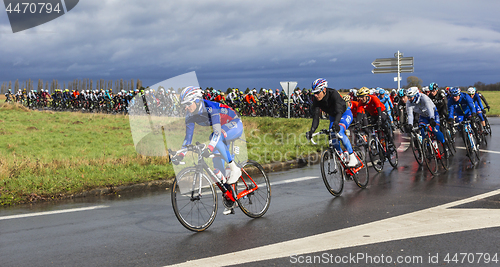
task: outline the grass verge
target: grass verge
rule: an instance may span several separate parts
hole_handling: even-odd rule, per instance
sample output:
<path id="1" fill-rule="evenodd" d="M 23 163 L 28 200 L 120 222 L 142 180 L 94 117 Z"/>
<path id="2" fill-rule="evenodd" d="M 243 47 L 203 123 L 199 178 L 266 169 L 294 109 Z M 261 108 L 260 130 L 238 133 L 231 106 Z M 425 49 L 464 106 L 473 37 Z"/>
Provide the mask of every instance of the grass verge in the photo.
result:
<path id="1" fill-rule="evenodd" d="M 54 199 L 101 187 L 129 185 L 149 181 L 174 178 L 174 172 L 166 157 L 145 157 L 136 153 L 131 134 L 128 116 L 116 115 L 74 113 L 68 112 L 31 111 L 19 105 L 1 104 L 0 109 L 0 192 L 0 205 L 7 205 L 43 199 Z M 243 120 L 250 158 L 263 164 L 275 161 L 283 161 L 297 158 L 320 149 L 307 143 L 304 133 L 310 128 L 311 119 L 245 118 Z M 321 127 L 327 127 L 327 121 L 322 121 Z"/>

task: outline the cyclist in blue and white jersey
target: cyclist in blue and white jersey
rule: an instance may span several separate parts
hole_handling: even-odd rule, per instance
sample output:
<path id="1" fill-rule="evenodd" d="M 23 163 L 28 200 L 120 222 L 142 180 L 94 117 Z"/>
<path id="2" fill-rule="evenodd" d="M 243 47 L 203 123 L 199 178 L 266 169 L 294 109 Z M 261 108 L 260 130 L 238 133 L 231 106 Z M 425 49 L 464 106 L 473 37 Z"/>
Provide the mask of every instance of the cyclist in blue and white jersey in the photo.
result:
<path id="1" fill-rule="evenodd" d="M 476 109 L 475 109 L 478 116 L 480 118 L 482 127 L 485 127 L 485 121 L 483 115 L 483 113 L 484 107 L 482 103 L 481 98 L 477 92 L 475 87 L 469 87 L 467 91 L 468 94 L 472 99 Z"/>
<path id="2" fill-rule="evenodd" d="M 474 103 L 471 97 L 466 94 L 461 92 L 460 88 L 456 87 L 450 88 L 450 95 L 448 101 L 448 118 L 451 124 L 455 121 L 459 122 L 463 121 L 464 117 L 470 118 L 474 114 L 476 114 L 476 111 Z M 457 117 L 455 120 L 455 115 Z"/>
<path id="3" fill-rule="evenodd" d="M 437 140 L 443 144 L 443 147 L 445 147 L 445 141 L 443 133 L 439 130 L 440 124 L 440 119 L 439 114 L 436 107 L 432 101 L 426 94 L 420 93 L 418 87 L 409 87 L 406 92 L 406 96 L 408 97 L 408 101 L 406 102 L 407 116 L 407 123 L 405 131 L 408 133 L 410 132 L 413 124 L 413 112 L 419 114 L 419 125 L 424 125 L 429 124 L 432 128 L 432 133 L 436 136 Z M 424 136 L 424 129 L 421 129 L 421 135 Z"/>
<path id="4" fill-rule="evenodd" d="M 185 120 L 186 128 L 186 134 L 182 146 L 183 148 L 192 143 L 194 129 L 196 124 L 203 126 L 212 126 L 213 132 L 210 137 L 210 141 L 205 151 L 203 151 L 203 155 L 207 156 L 214 152 L 220 152 L 213 158 L 214 172 L 218 177 L 224 177 L 225 174 L 219 175 L 221 171 L 225 170 L 224 163 L 227 162 L 231 170 L 230 176 L 227 181 L 227 184 L 235 184 L 241 175 L 241 170 L 236 164 L 227 146 L 228 142 L 241 136 L 243 132 L 243 125 L 237 113 L 228 106 L 223 104 L 202 99 L 203 93 L 199 87 L 190 86 L 185 88 L 180 94 L 181 104 L 187 112 Z M 182 152 L 174 156 L 174 160 L 179 161 L 185 156 Z"/>

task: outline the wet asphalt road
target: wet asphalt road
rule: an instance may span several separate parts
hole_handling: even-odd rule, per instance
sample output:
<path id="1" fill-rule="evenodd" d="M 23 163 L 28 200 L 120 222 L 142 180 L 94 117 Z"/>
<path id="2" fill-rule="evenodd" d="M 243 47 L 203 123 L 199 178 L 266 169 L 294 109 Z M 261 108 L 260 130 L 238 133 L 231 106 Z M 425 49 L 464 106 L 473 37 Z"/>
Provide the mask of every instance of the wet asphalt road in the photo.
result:
<path id="1" fill-rule="evenodd" d="M 336 264 L 335 260 L 348 260 L 346 266 L 373 266 L 377 260 L 392 260 L 392 266 L 400 255 L 403 260 L 398 266 L 429 266 L 437 258 L 439 266 L 447 263 L 452 266 L 500 266 L 500 254 L 496 263 L 492 257 L 500 252 L 500 225 L 493 224 L 475 229 L 489 217 L 496 218 L 500 203 L 500 193 L 446 209 L 461 212 L 456 216 L 448 217 L 444 211 L 437 212 L 436 217 L 425 221 L 426 214 L 415 213 L 422 222 L 421 237 L 407 237 L 404 228 L 408 223 L 401 216 L 500 189 L 500 142 L 494 142 L 500 132 L 500 119 L 489 119 L 494 131 L 486 150 L 482 154 L 479 166 L 471 168 L 463 149 L 459 149 L 448 172 L 432 177 L 426 169 L 419 168 L 410 151 L 400 152 L 398 169 L 392 169 L 387 162 L 380 175 L 370 168 L 371 180 L 367 189 L 361 190 L 351 181 L 347 181 L 343 196 L 335 198 L 327 192 L 320 177 L 319 165 L 269 175 L 273 183 L 286 180 L 292 181 L 273 185 L 271 207 L 262 219 L 249 219 L 238 209 L 234 215 L 223 216 L 221 204 L 216 220 L 206 232 L 193 233 L 185 229 L 177 220 L 172 210 L 169 190 L 88 199 L 5 208 L 0 208 L 0 266 L 162 266 L 222 255 L 226 258 L 232 258 L 230 253 L 270 245 L 268 251 L 279 250 L 285 240 L 299 243 L 298 239 L 357 226 L 368 232 L 362 236 L 370 239 L 373 225 L 385 219 L 397 221 L 387 228 L 387 234 L 395 237 L 384 241 L 368 244 L 356 240 L 352 234 L 340 239 L 340 232 L 335 232 L 331 239 L 315 241 L 298 246 L 308 248 L 318 245 L 317 252 L 298 255 L 296 251 L 286 251 L 286 257 L 276 252 L 277 258 L 262 260 L 255 256 L 240 257 L 245 266 L 287 266 L 302 263 L 307 265 Z M 465 223 L 461 219 L 473 209 L 482 213 L 475 220 Z M 65 213 L 46 214 L 37 212 L 66 211 L 73 209 L 83 209 Z M 428 230 L 435 231 L 443 228 L 445 233 L 422 233 Z M 466 225 L 458 230 L 448 230 L 461 223 Z M 486 262 L 484 256 L 476 253 L 488 253 L 491 261 Z M 201 266 L 213 265 L 213 262 L 200 262 Z M 330 248 L 339 243 L 347 243 L 335 249 Z M 463 147 L 462 141 L 457 138 L 457 146 Z M 365 258 L 353 260 L 352 255 Z M 405 263 L 404 259 L 417 261 Z"/>

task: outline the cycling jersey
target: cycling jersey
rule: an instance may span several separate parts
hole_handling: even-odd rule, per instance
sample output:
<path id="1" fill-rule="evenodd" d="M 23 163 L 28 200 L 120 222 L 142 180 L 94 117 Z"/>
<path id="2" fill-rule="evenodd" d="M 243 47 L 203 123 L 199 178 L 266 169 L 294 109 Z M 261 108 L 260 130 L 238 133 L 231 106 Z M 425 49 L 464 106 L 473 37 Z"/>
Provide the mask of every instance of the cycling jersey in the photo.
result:
<path id="1" fill-rule="evenodd" d="M 313 121 L 311 131 L 314 132 L 317 128 L 319 124 L 319 121 L 321 110 L 325 112 L 329 115 L 334 118 L 333 123 L 338 125 L 340 121 L 343 114 L 346 110 L 346 104 L 339 93 L 335 90 L 330 88 L 326 88 L 326 94 L 320 102 L 314 97 L 312 107 L 313 117 Z"/>
<path id="2" fill-rule="evenodd" d="M 200 107 L 199 111 L 194 114 L 187 113 L 185 121 L 186 127 L 186 135 L 182 146 L 184 147 L 192 142 L 193 134 L 195 126 L 195 123 L 202 126 L 212 126 L 213 130 L 213 134 L 208 147 L 212 152 L 214 148 L 218 144 L 221 139 L 221 134 L 225 139 L 227 136 L 226 130 L 222 129 L 222 125 L 225 125 L 234 120 L 239 119 L 237 113 L 228 106 L 223 104 L 205 100 L 203 100 L 202 107 Z M 231 125 L 235 128 L 236 124 Z M 240 137 L 238 135 L 234 138 Z"/>
<path id="3" fill-rule="evenodd" d="M 371 95 L 369 95 L 370 99 L 368 103 L 367 103 L 362 106 L 366 113 L 370 115 L 371 116 L 378 116 L 382 114 L 378 114 L 377 108 L 381 108 L 380 109 L 382 112 L 386 110 L 385 105 L 380 101 L 378 97 Z"/>
<path id="4" fill-rule="evenodd" d="M 465 93 L 460 93 L 460 97 L 458 101 L 455 101 L 452 96 L 448 101 L 448 110 L 449 112 L 448 117 L 449 119 L 453 119 L 455 115 L 460 116 L 470 116 L 473 114 L 471 113 L 476 113 L 475 108 L 473 101 L 471 97 Z"/>

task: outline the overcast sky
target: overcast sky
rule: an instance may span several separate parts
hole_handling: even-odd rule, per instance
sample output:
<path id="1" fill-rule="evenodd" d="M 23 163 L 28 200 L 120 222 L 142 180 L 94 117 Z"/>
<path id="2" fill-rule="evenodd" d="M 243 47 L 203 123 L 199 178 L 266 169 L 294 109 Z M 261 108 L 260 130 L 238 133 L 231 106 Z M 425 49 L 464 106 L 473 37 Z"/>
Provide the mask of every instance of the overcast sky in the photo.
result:
<path id="1" fill-rule="evenodd" d="M 57 79 L 61 82 L 84 78 L 113 80 L 120 79 L 141 79 L 146 86 L 195 70 L 201 86 L 225 89 L 229 87 L 248 88 L 280 88 L 280 81 L 298 81 L 299 88 L 309 87 L 314 79 L 321 77 L 327 79 L 332 88 L 347 88 L 364 86 L 393 88 L 398 86 L 394 80 L 395 74 L 372 74 L 371 62 L 377 58 L 393 57 L 399 49 L 405 57 L 414 56 L 415 73 L 402 75 L 404 86 L 409 75 L 417 76 L 427 84 L 435 81 L 441 86 L 467 86 L 479 81 L 486 83 L 500 82 L 500 19 L 497 13 L 500 9 L 500 1 L 425 0 L 413 1 L 295 1 L 285 0 L 221 1 L 178 1 L 156 0 L 141 1 L 121 0 L 80 0 L 79 4 L 65 15 L 37 27 L 13 34 L 5 10 L 0 12 L 0 82 L 18 79 Z"/>

